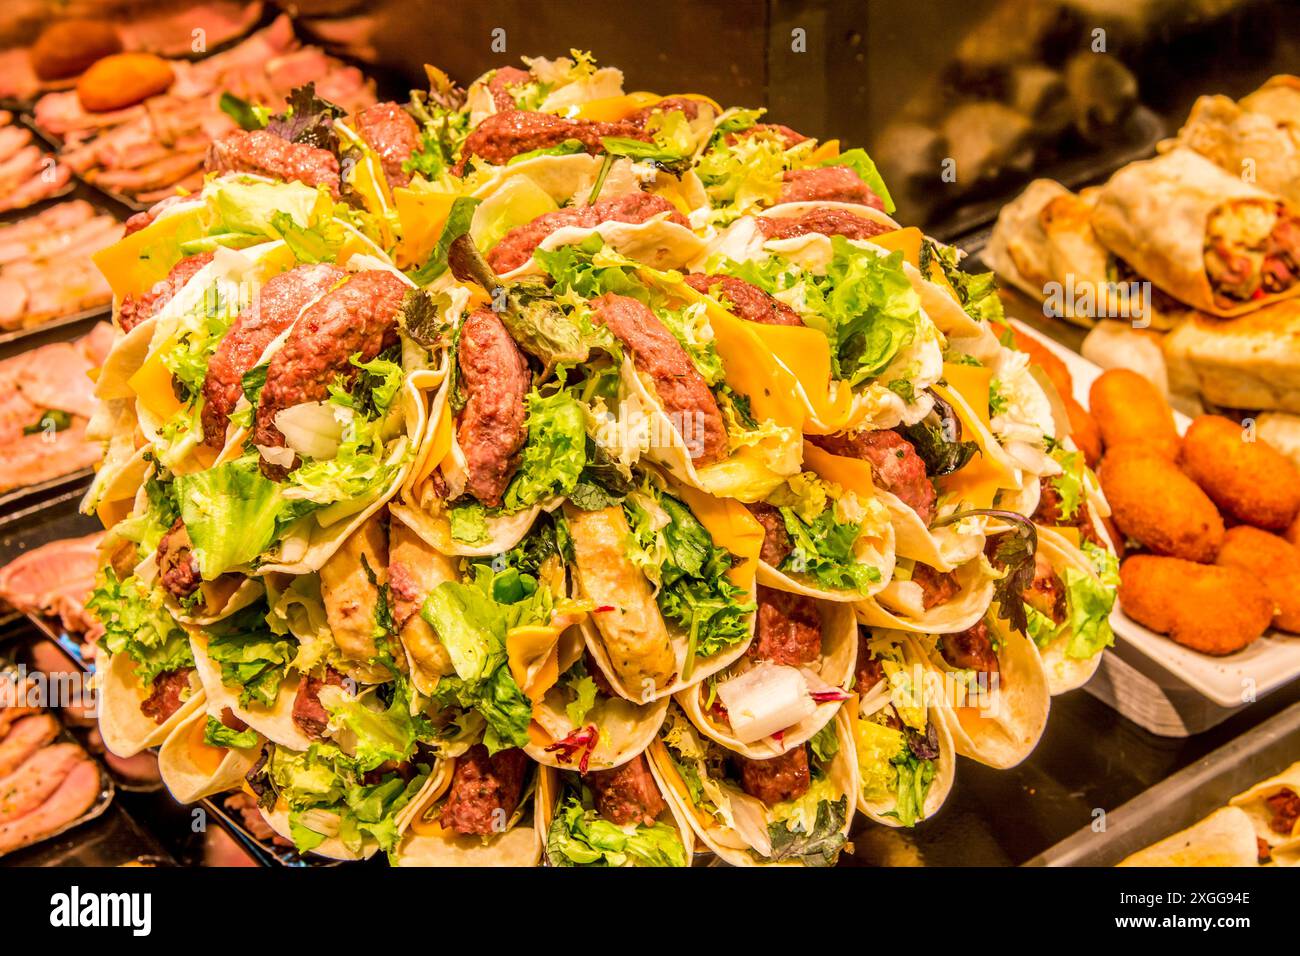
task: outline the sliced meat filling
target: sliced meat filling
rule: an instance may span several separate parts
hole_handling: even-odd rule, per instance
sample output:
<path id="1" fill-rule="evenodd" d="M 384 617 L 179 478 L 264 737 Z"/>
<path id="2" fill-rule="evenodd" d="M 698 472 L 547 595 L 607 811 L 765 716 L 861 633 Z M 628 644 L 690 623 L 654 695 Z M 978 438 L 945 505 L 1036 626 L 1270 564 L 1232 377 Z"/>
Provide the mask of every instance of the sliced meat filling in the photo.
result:
<path id="1" fill-rule="evenodd" d="M 183 258 L 174 265 L 165 279 L 155 285 L 147 292 L 139 296 L 125 296 L 119 305 L 118 322 L 124 332 L 128 332 L 144 321 L 158 314 L 196 273 L 213 260 L 214 254 L 209 252 Z"/>
<path id="2" fill-rule="evenodd" d="M 160 725 L 166 722 L 184 703 L 184 698 L 189 689 L 192 668 L 185 667 L 162 672 L 156 676 L 151 686 L 151 693 L 141 704 L 141 711 Z"/>
<path id="3" fill-rule="evenodd" d="M 396 318 L 409 286 L 387 269 L 356 272 L 347 282 L 314 302 L 294 325 L 283 345 L 272 357 L 255 415 L 255 444 L 266 447 L 285 447 L 285 438 L 274 422 L 277 413 L 297 404 L 328 399 L 330 386 L 341 377 L 346 384 L 354 379 L 358 370 L 350 363 L 351 356 L 358 353 L 362 362 L 370 361 L 398 340 Z M 263 458 L 260 462 L 262 473 L 272 480 L 283 480 L 288 470 Z"/>
<path id="4" fill-rule="evenodd" d="M 914 511 L 927 526 L 933 520 L 936 492 L 928 476 L 925 463 L 910 442 L 896 432 L 889 430 L 863 430 L 826 436 L 809 436 L 812 442 L 832 454 L 867 461 L 872 467 L 874 481 L 877 486 L 893 494 Z"/>
<path id="5" fill-rule="evenodd" d="M 846 238 L 863 240 L 891 231 L 893 227 L 857 215 L 847 210 L 835 208 L 812 209 L 799 217 L 783 218 L 759 216 L 755 221 L 758 228 L 766 240 L 787 239 L 815 233 L 827 236 L 842 236 Z"/>
<path id="6" fill-rule="evenodd" d="M 739 767 L 742 788 L 748 794 L 757 798 L 768 806 L 795 799 L 807 792 L 811 783 L 806 746 L 799 746 L 778 757 L 756 760 L 737 755 L 735 759 Z"/>
<path id="7" fill-rule="evenodd" d="M 971 670 L 991 676 L 1000 673 L 999 664 L 988 630 L 987 622 L 981 621 L 974 626 L 964 631 L 942 635 L 939 646 L 943 657 L 948 664 L 955 668 Z"/>
<path id="8" fill-rule="evenodd" d="M 685 281 L 691 288 L 703 294 L 712 295 L 739 317 L 745 320 L 772 325 L 804 326 L 803 321 L 792 308 L 751 283 L 739 278 L 723 275 L 697 274 L 686 275 Z"/>
<path id="9" fill-rule="evenodd" d="M 607 293 L 591 302 L 594 320 L 610 330 L 632 354 L 637 370 L 652 381 L 656 393 L 666 413 L 681 435 L 696 465 L 705 465 L 725 459 L 728 449 L 728 439 L 723 417 L 707 384 L 678 340 L 643 303 L 630 297 Z"/>
<path id="10" fill-rule="evenodd" d="M 301 675 L 292 710 L 292 721 L 305 735 L 313 739 L 319 740 L 324 738 L 329 722 L 329 715 L 319 699 L 319 693 L 326 685 L 343 686 L 343 677 L 339 672 L 327 667 L 323 679 L 307 674 Z"/>
<path id="11" fill-rule="evenodd" d="M 527 362 L 497 315 L 489 309 L 479 309 L 464 321 L 459 340 L 458 360 L 467 397 L 457 425 L 457 441 L 466 459 L 467 491 L 487 507 L 497 507 L 519 463 L 520 455 L 527 439 L 526 404 L 531 378 Z"/>
<path id="12" fill-rule="evenodd" d="M 499 751 L 489 756 L 485 745 L 476 744 L 457 760 L 448 796 L 439 819 L 442 826 L 462 835 L 489 836 L 503 831 L 506 823 L 519 804 L 529 760 L 524 751 L 516 748 Z"/>
<path id="13" fill-rule="evenodd" d="M 338 198 L 340 187 L 340 169 L 337 157 L 328 150 L 306 144 L 290 142 L 266 130 L 243 131 L 239 130 L 228 134 L 210 145 L 204 168 L 209 172 L 228 172 L 251 173 L 285 181 L 297 181 L 312 187 L 324 186 L 334 198 Z"/>
<path id="14" fill-rule="evenodd" d="M 381 102 L 361 110 L 357 115 L 358 132 L 370 147 L 379 155 L 385 177 L 390 187 L 407 186 L 411 176 L 402 168 L 419 146 L 419 130 L 411 116 L 395 102 Z"/>
<path id="15" fill-rule="evenodd" d="M 750 657 L 779 664 L 797 667 L 810 664 L 819 658 L 822 645 L 822 624 L 815 600 L 806 596 L 770 588 L 760 585 L 757 592 L 758 605 L 755 640 L 746 651 Z"/>
<path id="16" fill-rule="evenodd" d="M 552 233 L 564 227 L 594 228 L 604 222 L 643 223 L 657 215 L 665 214 L 668 221 L 687 227 L 687 221 L 673 205 L 662 197 L 648 193 L 636 192 L 599 200 L 593 204 L 566 208 L 546 213 L 527 223 L 509 230 L 488 253 L 487 260 L 495 272 L 503 275 L 525 264 L 539 245 Z"/>
<path id="17" fill-rule="evenodd" d="M 632 824 L 651 826 L 667 807 L 649 770 L 645 757 L 641 754 L 619 767 L 604 771 L 592 771 L 583 780 L 592 789 L 597 811 L 607 819 L 620 826 Z"/>
<path id="18" fill-rule="evenodd" d="M 883 202 L 867 185 L 852 168 L 844 166 L 827 166 L 789 170 L 783 174 L 783 184 L 777 203 L 785 203 L 815 201 L 858 204 L 884 211 Z"/>

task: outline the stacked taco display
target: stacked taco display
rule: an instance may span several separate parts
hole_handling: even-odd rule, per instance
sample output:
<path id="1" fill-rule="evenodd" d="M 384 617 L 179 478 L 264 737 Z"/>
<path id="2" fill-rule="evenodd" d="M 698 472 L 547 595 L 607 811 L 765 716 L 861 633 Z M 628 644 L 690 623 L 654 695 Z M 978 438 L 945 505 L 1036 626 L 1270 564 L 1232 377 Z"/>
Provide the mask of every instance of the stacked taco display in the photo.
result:
<path id="1" fill-rule="evenodd" d="M 103 737 L 116 754 L 159 745 L 163 779 L 185 801 L 239 788 L 272 830 L 303 853 L 352 860 L 384 853 L 394 865 L 688 866 L 701 851 L 732 865 L 834 865 L 845 852 L 856 816 L 889 827 L 917 827 L 941 810 L 961 753 L 998 768 L 1019 762 L 1042 734 L 1050 693 L 1083 683 L 1108 640 L 1103 607 L 1110 552 L 1100 491 L 1073 454 L 1058 396 L 991 324 L 1002 315 L 991 279 L 962 272 L 959 252 L 893 220 L 890 195 L 869 157 L 692 94 L 624 93 L 621 73 L 577 54 L 490 71 L 463 91 L 430 67 L 430 90 L 350 114 L 303 88 L 283 113 L 235 108 L 241 128 L 216 143 L 202 189 L 150 211 L 98 259 L 114 292 L 118 337 L 96 382 L 106 459 L 84 504 L 109 526 L 91 611 L 99 618 Z"/>

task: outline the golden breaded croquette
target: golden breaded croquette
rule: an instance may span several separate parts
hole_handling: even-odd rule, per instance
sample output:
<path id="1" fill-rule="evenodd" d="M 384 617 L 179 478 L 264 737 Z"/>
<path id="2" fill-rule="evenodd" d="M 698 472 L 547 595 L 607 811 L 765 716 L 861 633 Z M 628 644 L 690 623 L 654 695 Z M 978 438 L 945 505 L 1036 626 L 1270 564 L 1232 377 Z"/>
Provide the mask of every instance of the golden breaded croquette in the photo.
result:
<path id="1" fill-rule="evenodd" d="M 1083 454 L 1087 465 L 1095 469 L 1102 456 L 1102 439 L 1095 420 L 1072 396 L 1064 395 L 1063 401 L 1069 417 L 1070 433 L 1075 444 Z"/>
<path id="2" fill-rule="evenodd" d="M 1180 444 L 1171 409 L 1154 385 L 1136 372 L 1116 368 L 1102 373 L 1092 384 L 1089 394 L 1089 407 L 1106 447 L 1132 442 L 1147 444 L 1171 461 L 1177 457 Z"/>
<path id="3" fill-rule="evenodd" d="M 1167 635 L 1178 643 L 1206 654 L 1226 655 L 1244 648 L 1264 633 L 1273 617 L 1273 604 L 1262 584 L 1248 573 L 1237 568 L 1198 564 L 1175 558 L 1146 555 L 1137 555 L 1125 559 L 1120 570 L 1119 602 L 1127 615 L 1150 629 Z"/>
<path id="4" fill-rule="evenodd" d="M 1282 531 L 1289 526 L 1300 509 L 1300 471 L 1290 460 L 1267 443 L 1256 439 L 1238 424 L 1222 416 L 1204 415 L 1194 420 L 1185 433 L 1180 463 L 1183 469 L 1227 515 L 1239 522 L 1270 530 Z"/>
<path id="5" fill-rule="evenodd" d="M 1249 573 L 1262 583 L 1275 607 L 1273 624 L 1276 628 L 1300 634 L 1300 549 L 1280 537 L 1246 525 L 1239 525 L 1226 532 L 1216 563 L 1221 566 L 1238 568 Z"/>
<path id="6" fill-rule="evenodd" d="M 1300 513 L 1298 513 L 1295 519 L 1284 534 L 1284 537 L 1295 546 L 1300 547 Z"/>
<path id="7" fill-rule="evenodd" d="M 1100 472 L 1101 485 L 1111 509 L 1113 521 L 1122 533 L 1157 554 L 1201 562 L 1213 562 L 1223 540 L 1224 526 L 1221 516 L 1208 496 L 1170 461 L 1146 444 L 1126 444 L 1107 451 Z"/>

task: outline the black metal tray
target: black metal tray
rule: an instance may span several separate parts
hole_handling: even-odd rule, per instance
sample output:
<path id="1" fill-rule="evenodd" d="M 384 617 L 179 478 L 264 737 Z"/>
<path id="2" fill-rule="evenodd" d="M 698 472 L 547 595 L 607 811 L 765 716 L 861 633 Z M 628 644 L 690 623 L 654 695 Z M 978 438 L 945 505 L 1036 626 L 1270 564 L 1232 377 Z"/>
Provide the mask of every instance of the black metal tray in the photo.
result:
<path id="1" fill-rule="evenodd" d="M 1300 758 L 1300 703 L 1296 703 L 1108 813 L 1104 830 L 1096 831 L 1088 825 L 1027 862 L 1028 866 L 1112 866 L 1133 853 L 1194 824 L 1228 802 L 1230 798 L 1282 770 Z"/>

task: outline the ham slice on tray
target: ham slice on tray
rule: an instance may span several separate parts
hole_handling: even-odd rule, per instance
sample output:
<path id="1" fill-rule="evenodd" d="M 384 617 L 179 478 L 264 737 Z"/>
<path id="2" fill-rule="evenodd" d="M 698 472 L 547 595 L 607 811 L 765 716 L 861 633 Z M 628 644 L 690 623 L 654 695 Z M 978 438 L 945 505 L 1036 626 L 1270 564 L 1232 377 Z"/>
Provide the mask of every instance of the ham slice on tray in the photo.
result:
<path id="1" fill-rule="evenodd" d="M 0 854 L 7 853 L 39 841 L 74 822 L 93 807 L 101 791 L 100 770 L 88 756 L 77 762 L 46 800 L 29 813 L 7 822 L 0 823 Z"/>
<path id="2" fill-rule="evenodd" d="M 12 725 L 7 735 L 0 739 L 0 778 L 7 777 L 39 749 L 50 743 L 59 735 L 59 725 L 57 719 L 49 714 L 39 714 L 20 719 Z"/>
<path id="3" fill-rule="evenodd" d="M 88 631 L 93 623 L 87 616 L 84 605 L 94 587 L 94 578 L 99 562 L 99 548 L 104 532 L 95 532 L 84 537 L 50 542 L 21 555 L 0 569 L 0 598 L 21 612 L 58 616 L 67 630 L 78 633 Z"/>

